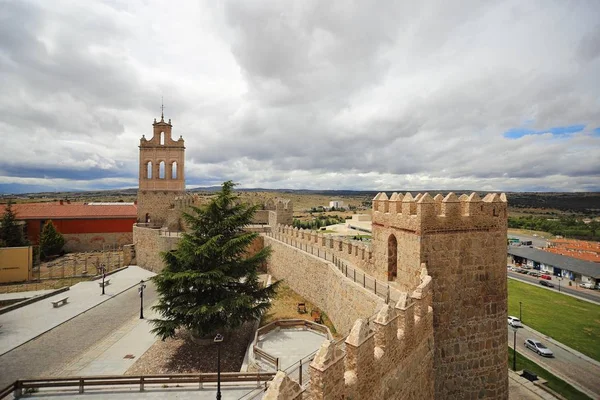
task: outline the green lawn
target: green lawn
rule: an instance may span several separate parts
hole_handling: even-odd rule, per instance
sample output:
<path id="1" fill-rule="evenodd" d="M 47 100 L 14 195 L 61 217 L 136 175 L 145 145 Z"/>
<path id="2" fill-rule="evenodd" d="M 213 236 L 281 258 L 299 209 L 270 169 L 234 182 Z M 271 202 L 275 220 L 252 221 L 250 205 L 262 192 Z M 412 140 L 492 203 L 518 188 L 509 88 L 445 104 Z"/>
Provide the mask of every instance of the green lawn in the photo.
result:
<path id="1" fill-rule="evenodd" d="M 513 279 L 508 279 L 508 314 L 519 317 L 519 302 L 522 302 L 522 322 L 534 329 L 600 362 L 600 306 L 565 295 L 517 281 Z"/>
<path id="2" fill-rule="evenodd" d="M 518 371 L 526 369 L 535 373 L 539 377 L 548 381 L 546 386 L 560 394 L 566 398 L 572 400 L 591 400 L 588 396 L 574 388 L 570 385 L 544 369 L 532 361 L 524 357 L 521 353 L 517 352 L 517 361 L 516 370 Z M 508 350 L 509 354 L 509 368 L 512 369 L 513 363 L 513 350 L 509 348 Z"/>

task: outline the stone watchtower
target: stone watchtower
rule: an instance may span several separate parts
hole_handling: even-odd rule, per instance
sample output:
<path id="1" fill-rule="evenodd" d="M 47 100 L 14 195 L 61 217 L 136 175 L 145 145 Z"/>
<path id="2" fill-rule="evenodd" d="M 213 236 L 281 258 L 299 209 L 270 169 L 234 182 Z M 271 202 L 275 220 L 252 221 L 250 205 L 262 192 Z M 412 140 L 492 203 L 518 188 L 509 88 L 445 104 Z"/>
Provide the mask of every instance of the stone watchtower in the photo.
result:
<path id="1" fill-rule="evenodd" d="M 508 399 L 507 334 L 506 330 L 507 310 L 506 245 L 507 229 L 507 200 L 504 194 L 490 193 L 482 199 L 475 193 L 458 197 L 452 193 L 444 197 L 437 195 L 434 199 L 428 194 L 414 196 L 394 193 L 389 199 L 385 193 L 380 193 L 373 199 L 373 253 L 378 278 L 394 282 L 404 290 L 410 290 L 418 285 L 421 263 L 425 263 L 433 284 L 435 399 L 470 399 L 475 398 Z"/>
<path id="2" fill-rule="evenodd" d="M 171 120 L 165 123 L 163 114 L 161 112 L 161 119 L 158 123 L 155 118 L 153 125 L 153 136 L 149 141 L 144 136 L 140 139 L 139 168 L 138 211 L 138 221 L 142 223 L 148 223 L 152 226 L 162 227 L 166 223 L 168 210 L 174 202 L 177 197 L 185 194 L 185 178 L 184 173 L 185 151 L 184 141 L 182 137 L 177 140 L 172 140 L 172 127 Z"/>

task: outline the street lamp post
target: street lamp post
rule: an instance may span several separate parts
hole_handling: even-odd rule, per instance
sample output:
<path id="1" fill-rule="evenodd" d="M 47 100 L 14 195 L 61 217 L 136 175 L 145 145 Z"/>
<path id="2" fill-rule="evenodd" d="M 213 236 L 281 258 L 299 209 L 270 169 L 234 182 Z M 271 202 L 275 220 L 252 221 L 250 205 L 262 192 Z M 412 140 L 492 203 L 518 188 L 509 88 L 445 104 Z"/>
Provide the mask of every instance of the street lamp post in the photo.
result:
<path id="1" fill-rule="evenodd" d="M 217 400 L 221 400 L 220 379 L 220 345 L 224 338 L 222 334 L 217 334 L 215 338 L 214 337 L 214 341 L 217 345 L 218 353 L 217 384 L 217 393 L 216 398 Z"/>
<path id="2" fill-rule="evenodd" d="M 517 329 L 518 328 L 510 326 L 513 331 L 513 371 L 516 371 L 516 358 L 517 360 L 516 351 L 516 337 Z"/>
<path id="3" fill-rule="evenodd" d="M 561 284 L 562 278 L 560 277 L 557 278 L 558 282 L 558 289 L 560 293 L 561 291 Z"/>
<path id="4" fill-rule="evenodd" d="M 102 279 L 102 295 L 106 294 L 105 293 L 105 282 L 106 268 L 104 264 L 101 264 Z"/>
<path id="5" fill-rule="evenodd" d="M 144 283 L 144 282 L 143 278 L 140 282 L 139 286 L 138 291 L 140 295 L 140 319 L 144 319 L 143 310 L 143 293 L 146 286 Z"/>

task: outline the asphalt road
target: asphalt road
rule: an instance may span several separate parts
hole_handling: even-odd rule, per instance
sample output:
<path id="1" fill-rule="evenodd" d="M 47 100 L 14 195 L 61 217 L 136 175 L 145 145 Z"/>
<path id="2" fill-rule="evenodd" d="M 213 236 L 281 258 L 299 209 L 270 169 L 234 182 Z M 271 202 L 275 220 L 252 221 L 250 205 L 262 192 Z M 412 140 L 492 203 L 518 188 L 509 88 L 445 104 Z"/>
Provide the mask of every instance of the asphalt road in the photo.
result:
<path id="1" fill-rule="evenodd" d="M 573 286 L 567 286 L 569 285 L 564 283 L 569 281 L 563 280 L 560 286 L 560 291 L 566 293 L 585 299 L 600 303 L 600 291 L 592 290 L 591 289 L 577 288 Z M 552 280 L 549 281 L 556 287 L 552 288 L 547 288 L 540 285 L 539 282 L 542 278 L 537 278 L 532 276 L 511 271 L 507 271 L 508 276 L 515 279 L 536 284 L 537 286 L 558 292 L 559 290 L 559 282 L 556 277 L 552 276 Z"/>
<path id="2" fill-rule="evenodd" d="M 62 368 L 76 359 L 114 330 L 126 323 L 139 314 L 140 300 L 136 286 L 93 308 L 15 349 L 0 356 L 0 389 L 21 378 L 48 376 L 54 370 Z M 144 293 L 144 305 L 153 304 L 157 297 L 153 282 L 147 282 L 147 287 Z"/>
<path id="3" fill-rule="evenodd" d="M 518 328 L 516 336 L 517 351 L 557 376 L 583 391 L 592 398 L 600 398 L 600 366 L 584 359 L 560 347 L 549 342 L 546 337 L 542 335 L 538 335 L 525 326 L 524 328 Z M 539 340 L 551 350 L 553 351 L 555 357 L 551 358 L 541 356 L 524 346 L 524 341 L 529 338 Z M 508 337 L 509 347 L 513 348 L 514 333 L 510 325 L 508 328 Z"/>

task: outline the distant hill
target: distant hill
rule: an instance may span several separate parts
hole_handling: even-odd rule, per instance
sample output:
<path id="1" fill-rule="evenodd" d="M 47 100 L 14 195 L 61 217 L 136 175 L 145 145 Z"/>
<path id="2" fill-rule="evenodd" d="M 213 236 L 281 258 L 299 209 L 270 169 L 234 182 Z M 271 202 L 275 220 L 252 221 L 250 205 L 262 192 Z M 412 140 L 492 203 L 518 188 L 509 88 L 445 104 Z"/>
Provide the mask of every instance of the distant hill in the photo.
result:
<path id="1" fill-rule="evenodd" d="M 510 207 L 520 209 L 538 209 L 557 210 L 579 214 L 600 215 L 600 192 L 573 192 L 564 193 L 558 192 L 554 193 L 548 192 L 507 192 Z M 0 195 L 5 194 L 1 197 L 12 197 L 6 194 L 26 195 L 31 198 L 88 198 L 135 197 L 137 193 L 137 188 L 85 191 L 53 188 L 41 185 L 0 184 Z M 238 188 L 239 191 L 247 192 L 288 193 L 298 195 L 321 195 L 331 197 L 355 197 L 372 198 L 379 192 L 372 190 L 326 190 L 292 189 Z M 395 191 L 404 193 L 409 192 L 414 194 L 427 192 L 433 196 L 439 193 L 444 195 L 453 190 L 416 190 L 399 189 L 385 191 L 389 195 Z M 198 187 L 187 190 L 192 193 L 201 192 L 214 192 L 219 190 L 221 186 L 212 186 L 208 187 Z M 470 194 L 472 190 L 453 191 L 458 195 L 464 194 Z M 488 192 L 475 191 L 483 196 Z"/>
<path id="2" fill-rule="evenodd" d="M 0 194 L 19 194 L 32 193 L 51 192 L 53 193 L 57 191 L 73 191 L 66 188 L 57 188 L 49 186 L 39 185 L 33 185 L 13 183 L 9 183 L 7 184 L 0 184 Z"/>

